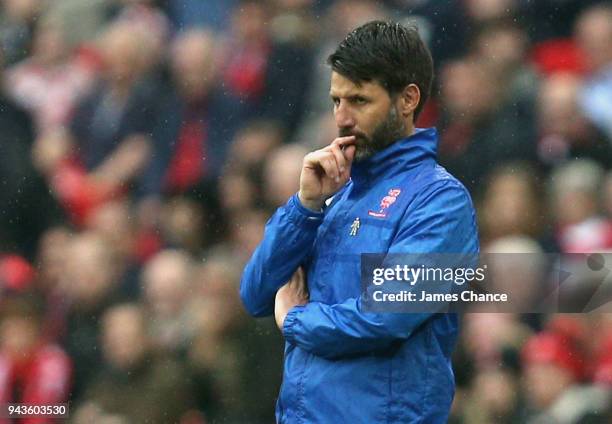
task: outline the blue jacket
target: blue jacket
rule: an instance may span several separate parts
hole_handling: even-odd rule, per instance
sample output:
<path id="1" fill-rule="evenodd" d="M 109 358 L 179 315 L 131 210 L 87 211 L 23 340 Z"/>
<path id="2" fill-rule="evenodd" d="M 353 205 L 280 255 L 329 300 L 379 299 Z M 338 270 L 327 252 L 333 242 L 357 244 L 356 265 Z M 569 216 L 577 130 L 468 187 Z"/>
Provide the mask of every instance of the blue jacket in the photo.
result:
<path id="1" fill-rule="evenodd" d="M 454 379 L 450 358 L 458 333 L 458 317 L 454 314 L 418 314 L 366 313 L 361 310 L 360 291 L 360 253 L 476 253 L 479 249 L 475 212 L 468 192 L 457 180 L 436 163 L 437 132 L 433 129 L 419 129 L 410 137 L 400 140 L 365 161 L 353 165 L 351 179 L 322 213 L 315 213 L 303 207 L 295 195 L 267 223 L 264 238 L 244 270 L 240 292 L 247 310 L 256 317 L 273 314 L 275 294 L 301 264 L 306 272 L 311 301 L 289 311 L 284 323 L 283 333 L 286 340 L 283 382 L 276 408 L 277 421 L 283 423 L 446 423 L 454 392 Z M 356 217 L 360 222 L 359 228 L 351 235 Z"/>

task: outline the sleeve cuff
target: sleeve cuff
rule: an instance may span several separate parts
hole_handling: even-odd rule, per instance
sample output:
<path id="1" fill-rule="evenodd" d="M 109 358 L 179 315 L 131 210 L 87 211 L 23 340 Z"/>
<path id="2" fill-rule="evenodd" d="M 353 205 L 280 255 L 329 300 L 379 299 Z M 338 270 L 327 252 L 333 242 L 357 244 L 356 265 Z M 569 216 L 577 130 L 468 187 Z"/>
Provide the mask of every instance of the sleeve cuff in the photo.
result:
<path id="1" fill-rule="evenodd" d="M 285 337 L 286 341 L 293 343 L 295 339 L 297 320 L 298 316 L 304 308 L 304 306 L 296 306 L 290 310 L 287 314 L 283 323 L 283 328 L 282 332 L 284 337 Z"/>
<path id="2" fill-rule="evenodd" d="M 314 226 L 315 227 L 322 223 L 324 216 L 324 211 L 319 212 L 313 211 L 309 209 L 302 205 L 299 199 L 297 194 L 294 194 L 287 203 L 287 207 L 288 215 L 293 222 L 298 225 Z"/>

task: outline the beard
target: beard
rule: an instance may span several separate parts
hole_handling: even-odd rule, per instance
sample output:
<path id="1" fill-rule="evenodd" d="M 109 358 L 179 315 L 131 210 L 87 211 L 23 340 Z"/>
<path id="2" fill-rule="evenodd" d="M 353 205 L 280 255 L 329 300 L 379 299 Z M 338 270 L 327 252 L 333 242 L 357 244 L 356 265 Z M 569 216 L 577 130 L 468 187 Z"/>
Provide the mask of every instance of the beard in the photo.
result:
<path id="1" fill-rule="evenodd" d="M 369 158 L 378 152 L 383 150 L 391 144 L 405 135 L 405 123 L 399 117 L 396 107 L 392 107 L 384 120 L 374 128 L 371 135 L 367 136 L 365 133 L 353 131 L 349 129 L 339 129 L 339 137 L 354 135 L 356 149 L 355 151 L 354 162 L 360 162 Z"/>

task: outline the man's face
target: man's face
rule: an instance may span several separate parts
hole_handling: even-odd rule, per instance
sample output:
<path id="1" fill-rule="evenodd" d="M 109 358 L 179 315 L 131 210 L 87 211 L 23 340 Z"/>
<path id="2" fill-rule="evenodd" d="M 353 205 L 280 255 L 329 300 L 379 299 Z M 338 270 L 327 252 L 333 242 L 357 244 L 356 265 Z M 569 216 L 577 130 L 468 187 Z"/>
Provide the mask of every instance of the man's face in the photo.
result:
<path id="1" fill-rule="evenodd" d="M 108 311 L 104 317 L 102 328 L 102 338 L 103 350 L 105 358 L 111 365 L 118 369 L 127 370 L 138 364 L 147 352 L 148 348 L 148 340 L 146 334 L 146 327 L 140 312 L 132 306 L 118 306 Z"/>
<path id="2" fill-rule="evenodd" d="M 399 113 L 394 100 L 389 95 L 386 89 L 377 82 L 363 82 L 358 85 L 336 72 L 332 72 L 330 95 L 334 105 L 334 115 L 340 136 L 354 135 L 356 147 L 355 161 L 361 161 L 371 156 L 406 135 L 406 125 Z"/>
<path id="3" fill-rule="evenodd" d="M 35 321 L 27 317 L 10 317 L 3 320 L 0 324 L 0 351 L 15 359 L 27 358 L 38 341 L 39 333 L 38 327 Z"/>

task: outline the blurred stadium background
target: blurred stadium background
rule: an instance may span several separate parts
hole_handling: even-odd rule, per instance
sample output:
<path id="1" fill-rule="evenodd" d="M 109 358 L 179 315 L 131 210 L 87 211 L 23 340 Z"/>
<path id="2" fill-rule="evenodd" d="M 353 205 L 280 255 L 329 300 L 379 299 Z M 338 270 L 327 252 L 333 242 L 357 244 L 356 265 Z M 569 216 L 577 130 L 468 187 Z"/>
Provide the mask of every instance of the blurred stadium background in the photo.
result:
<path id="1" fill-rule="evenodd" d="M 349 30 L 368 20 L 389 18 L 416 23 L 433 52 L 437 75 L 433 96 L 418 124 L 440 129 L 440 161 L 470 189 L 478 209 L 483 251 L 504 252 L 574 252 L 611 250 L 612 244 L 612 3 L 586 0 L 387 0 L 0 0 L 0 402 L 53 403 L 70 401 L 72 423 L 270 423 L 281 378 L 283 341 L 272 320 L 250 320 L 242 309 L 237 290 L 242 267 L 258 242 L 269 214 L 297 190 L 302 155 L 335 139 L 325 58 Z M 457 393 L 450 422 L 457 424 L 530 423 L 612 423 L 610 395 L 612 386 L 612 315 L 522 315 L 481 313 L 466 316 L 455 362 Z"/>

